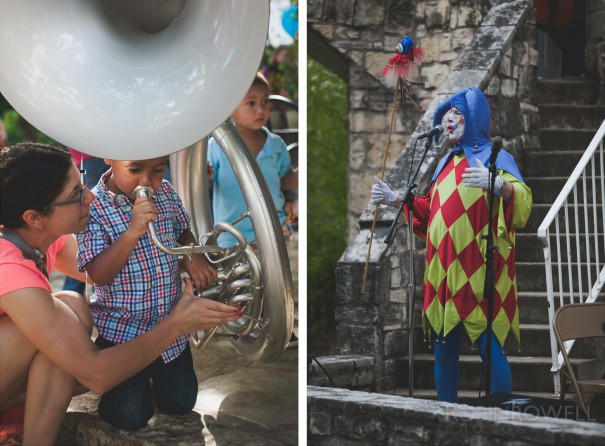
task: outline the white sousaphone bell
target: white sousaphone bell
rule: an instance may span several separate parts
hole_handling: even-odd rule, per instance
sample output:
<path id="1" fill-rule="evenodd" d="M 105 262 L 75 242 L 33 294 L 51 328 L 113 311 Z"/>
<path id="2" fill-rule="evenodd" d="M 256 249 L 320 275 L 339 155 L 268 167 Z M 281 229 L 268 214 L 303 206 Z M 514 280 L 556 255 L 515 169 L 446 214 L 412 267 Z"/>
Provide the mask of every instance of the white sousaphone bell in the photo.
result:
<path id="1" fill-rule="evenodd" d="M 42 0 L 1 0 L 0 5 L 0 91 L 16 110 L 35 127 L 66 146 L 97 157 L 113 159 L 146 159 L 171 154 L 172 180 L 192 218 L 194 232 L 202 240 L 199 246 L 179 247 L 166 243 L 150 223 L 149 233 L 160 249 L 175 255 L 205 254 L 219 271 L 219 282 L 202 295 L 239 306 L 250 316 L 222 326 L 240 353 L 255 361 L 274 362 L 288 345 L 294 320 L 293 286 L 286 246 L 271 196 L 255 160 L 232 125 L 224 122 L 244 97 L 257 71 L 266 42 L 269 18 L 269 0 Z M 258 248 L 256 253 L 230 222 L 218 222 L 213 226 L 208 196 L 206 162 L 206 138 L 211 133 L 225 153 L 235 173 L 249 211 L 243 218 L 251 218 Z M 231 232 L 239 242 L 227 251 L 215 245 L 220 232 Z M 199 342 L 204 346 L 216 330 L 207 330 Z"/>

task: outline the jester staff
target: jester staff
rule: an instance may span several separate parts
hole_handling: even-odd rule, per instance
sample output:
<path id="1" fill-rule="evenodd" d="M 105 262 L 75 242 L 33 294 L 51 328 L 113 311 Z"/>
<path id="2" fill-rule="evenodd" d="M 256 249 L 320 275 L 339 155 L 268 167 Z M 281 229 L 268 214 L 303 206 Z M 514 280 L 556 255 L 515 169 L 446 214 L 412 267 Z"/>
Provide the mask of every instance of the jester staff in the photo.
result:
<path id="1" fill-rule="evenodd" d="M 410 85 L 424 86 L 424 83 L 412 82 L 407 79 L 408 74 L 417 73 L 419 65 L 424 57 L 424 51 L 419 48 L 414 48 L 412 38 L 406 35 L 395 48 L 395 53 L 381 73 L 385 84 L 390 87 L 395 87 L 387 143 L 384 154 L 381 172 L 380 181 L 384 180 L 384 174 L 395 113 L 397 93 L 400 92 L 402 104 L 404 100 L 403 91 L 417 110 L 422 113 L 422 109 L 412 98 L 410 92 Z M 413 322 L 414 284 L 412 280 L 408 286 L 408 292 L 410 303 L 409 315 L 410 319 L 408 345 L 409 343 L 409 396 L 413 397 Z M 361 293 L 365 292 L 365 287 L 374 232 L 378 214 L 379 202 L 377 202 L 370 236 Z M 407 240 L 410 254 L 410 277 L 413 277 L 413 247 L 411 240 Z"/>
<path id="2" fill-rule="evenodd" d="M 417 74 L 419 66 L 424 58 L 424 50 L 420 48 L 414 48 L 412 37 L 406 36 L 396 45 L 395 50 L 396 54 L 392 57 L 381 73 L 384 84 L 389 87 L 395 87 L 394 95 L 392 105 L 392 110 L 386 147 L 384 152 L 380 178 L 380 181 L 384 179 L 386 163 L 396 108 L 397 93 L 400 93 L 402 104 L 404 101 L 403 91 L 410 101 L 419 112 L 423 112 L 422 108 L 412 99 L 410 92 L 410 85 L 412 85 L 424 87 L 424 83 L 409 81 L 407 78 L 409 74 Z M 377 203 L 375 210 L 368 248 L 361 292 L 365 292 L 366 282 L 373 237 L 377 220 L 379 206 Z"/>

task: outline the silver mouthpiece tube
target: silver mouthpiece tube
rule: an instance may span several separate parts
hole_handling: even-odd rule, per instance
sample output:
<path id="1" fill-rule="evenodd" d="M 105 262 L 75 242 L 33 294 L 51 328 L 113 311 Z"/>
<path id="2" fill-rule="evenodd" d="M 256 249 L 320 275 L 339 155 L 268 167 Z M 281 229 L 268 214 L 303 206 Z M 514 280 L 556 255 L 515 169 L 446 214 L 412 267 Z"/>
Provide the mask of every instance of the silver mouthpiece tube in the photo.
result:
<path id="1" fill-rule="evenodd" d="M 153 222 L 148 222 L 148 232 L 154 244 L 163 252 L 170 255 L 185 256 L 191 258 L 193 254 L 200 253 L 210 253 L 215 252 L 220 253 L 224 253 L 223 249 L 217 246 L 208 245 L 204 246 L 199 246 L 193 245 L 173 247 L 167 247 L 160 239 L 157 231 Z M 144 197 L 151 199 L 154 190 L 148 186 L 144 186 L 140 185 L 135 188 L 133 192 L 133 198 Z"/>

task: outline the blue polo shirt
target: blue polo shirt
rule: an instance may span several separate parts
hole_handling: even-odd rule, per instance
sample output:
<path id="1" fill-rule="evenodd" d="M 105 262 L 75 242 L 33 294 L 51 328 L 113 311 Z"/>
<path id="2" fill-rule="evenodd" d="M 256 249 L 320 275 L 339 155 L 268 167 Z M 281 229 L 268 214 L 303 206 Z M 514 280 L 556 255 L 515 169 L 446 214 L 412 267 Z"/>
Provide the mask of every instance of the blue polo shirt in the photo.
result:
<path id="1" fill-rule="evenodd" d="M 214 174 L 211 178 L 213 182 L 213 207 L 214 221 L 231 223 L 241 216 L 242 212 L 247 211 L 247 207 L 233 170 L 221 148 L 214 139 L 210 138 L 208 146 L 208 161 L 214 169 Z M 284 194 L 281 190 L 281 178 L 292 170 L 291 159 L 284 141 L 279 137 L 263 127 L 268 138 L 256 158 L 258 164 L 266 182 L 276 208 L 279 220 L 282 224 L 286 217 L 283 209 L 285 202 Z M 241 231 L 249 243 L 254 241 L 255 237 L 250 218 L 247 218 L 235 225 L 237 229 Z M 236 243 L 235 237 L 223 232 L 217 241 L 220 247 L 230 247 Z"/>

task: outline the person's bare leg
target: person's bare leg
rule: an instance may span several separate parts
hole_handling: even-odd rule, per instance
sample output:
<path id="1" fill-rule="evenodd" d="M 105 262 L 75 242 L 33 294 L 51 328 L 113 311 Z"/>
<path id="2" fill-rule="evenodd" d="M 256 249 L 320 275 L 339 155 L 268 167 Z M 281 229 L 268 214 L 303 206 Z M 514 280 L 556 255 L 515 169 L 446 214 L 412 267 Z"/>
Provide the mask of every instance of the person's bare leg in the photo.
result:
<path id="1" fill-rule="evenodd" d="M 22 420 L 20 420 L 20 410 L 16 406 L 23 406 L 25 402 L 25 391 L 27 384 L 27 371 L 36 352 L 35 347 L 24 338 L 8 316 L 0 316 L 0 368 L 0 409 L 4 412 L 1 417 L 0 424 L 2 431 L 0 435 L 0 442 L 4 441 L 10 444 L 20 444 L 23 437 L 20 433 L 22 429 Z"/>
<path id="2" fill-rule="evenodd" d="M 72 397 L 77 381 L 70 375 L 58 367 L 43 354 L 39 352 L 34 358 L 30 367 L 26 398 L 24 426 L 23 445 L 54 445 L 63 419 Z"/>
<path id="3" fill-rule="evenodd" d="M 63 290 L 52 294 L 57 298 L 69 306 L 90 334 L 92 334 L 93 326 L 92 315 L 85 297 L 77 292 Z"/>
<path id="4" fill-rule="evenodd" d="M 0 355 L 3 359 L 0 363 L 0 408 L 4 409 L 26 402 L 23 444 L 28 445 L 54 444 L 64 416 L 74 391 L 77 381 L 57 366 L 44 355 L 36 350 L 35 346 L 24 337 L 8 316 L 1 316 L 0 321 Z M 85 301 L 75 293 L 61 293 L 57 297 L 74 311 L 75 315 L 91 333 L 92 325 L 89 311 Z"/>
<path id="5" fill-rule="evenodd" d="M 0 362 L 0 410 L 7 409 L 24 403 L 28 376 L 28 371 L 31 363 L 37 352 L 36 348 L 24 337 L 8 316 L 5 315 L 0 317 L 0 358 L 3 358 Z"/>

